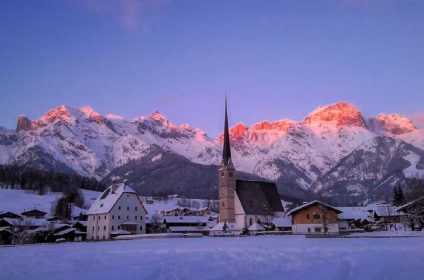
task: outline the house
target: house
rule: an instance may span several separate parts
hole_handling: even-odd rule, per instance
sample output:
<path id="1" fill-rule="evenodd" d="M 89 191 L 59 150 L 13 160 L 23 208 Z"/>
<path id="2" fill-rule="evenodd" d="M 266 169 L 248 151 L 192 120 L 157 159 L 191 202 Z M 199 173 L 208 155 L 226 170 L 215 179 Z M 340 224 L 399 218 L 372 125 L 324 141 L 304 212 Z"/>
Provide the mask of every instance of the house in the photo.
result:
<path id="1" fill-rule="evenodd" d="M 93 203 L 87 212 L 87 240 L 104 240 L 112 238 L 112 232 L 119 230 L 124 230 L 129 232 L 132 234 L 143 234 L 146 232 L 145 223 L 145 219 L 147 212 L 136 192 L 128 185 L 127 181 L 118 184 L 114 179 L 111 186 L 106 189 Z"/>
<path id="2" fill-rule="evenodd" d="M 273 219 L 272 222 L 274 229 L 274 230 L 291 233 L 292 229 L 292 221 L 291 217 L 287 216 L 283 218 L 279 217 Z"/>
<path id="3" fill-rule="evenodd" d="M 45 212 L 37 209 L 33 209 L 31 210 L 22 212 L 21 215 L 28 218 L 32 218 L 39 219 L 43 218 L 48 214 Z"/>
<path id="4" fill-rule="evenodd" d="M 223 224 L 222 222 L 215 225 L 210 231 L 209 235 L 213 237 L 219 237 L 236 236 L 240 236 L 241 232 L 239 228 L 236 223 L 231 223 L 227 224 L 224 220 Z"/>
<path id="5" fill-rule="evenodd" d="M 379 225 L 379 228 L 387 230 L 390 225 L 390 228 L 395 227 L 396 229 L 396 224 L 398 224 L 402 222 L 402 218 L 405 214 L 402 213 L 397 210 L 397 207 L 389 204 L 371 204 L 367 206 L 367 208 L 371 215 L 375 220 L 377 225 Z"/>
<path id="6" fill-rule="evenodd" d="M 219 232 L 233 230 L 237 233 L 241 231 L 245 231 L 255 223 L 260 223 L 269 227 L 274 217 L 284 217 L 284 209 L 275 183 L 270 182 L 239 180 L 236 179 L 236 170 L 232 162 L 230 140 L 227 109 L 227 103 L 225 100 L 225 116 L 224 127 L 223 150 L 222 161 L 218 171 L 219 193 L 219 223 L 211 230 Z"/>
<path id="7" fill-rule="evenodd" d="M 201 233 L 204 235 L 209 235 L 210 229 L 217 223 L 212 221 L 206 216 L 164 216 L 163 219 L 163 223 L 165 227 L 167 232 L 174 233 Z"/>
<path id="8" fill-rule="evenodd" d="M 338 214 L 339 224 L 339 231 L 342 233 L 352 232 L 356 231 L 360 231 L 368 228 L 368 226 L 375 223 L 375 220 L 373 216 L 370 212 L 367 207 L 337 207 L 342 213 Z"/>
<path id="9" fill-rule="evenodd" d="M 424 197 L 422 197 L 417 199 L 399 207 L 395 210 L 399 213 L 403 213 L 405 215 L 404 218 L 404 223 L 408 224 L 412 230 L 421 230 L 424 226 Z"/>
<path id="10" fill-rule="evenodd" d="M 292 217 L 292 234 L 339 234 L 339 224 L 338 214 L 342 213 L 339 209 L 319 201 L 317 200 L 304 204 L 291 210 L 287 215 Z"/>
<path id="11" fill-rule="evenodd" d="M 265 228 L 263 226 L 258 223 L 253 223 L 255 224 L 250 225 L 247 229 L 249 235 L 255 235 L 260 232 L 265 231 Z"/>
<path id="12" fill-rule="evenodd" d="M 23 217 L 15 213 L 8 211 L 4 211 L 6 212 L 0 212 L 0 219 L 5 218 L 20 219 Z"/>

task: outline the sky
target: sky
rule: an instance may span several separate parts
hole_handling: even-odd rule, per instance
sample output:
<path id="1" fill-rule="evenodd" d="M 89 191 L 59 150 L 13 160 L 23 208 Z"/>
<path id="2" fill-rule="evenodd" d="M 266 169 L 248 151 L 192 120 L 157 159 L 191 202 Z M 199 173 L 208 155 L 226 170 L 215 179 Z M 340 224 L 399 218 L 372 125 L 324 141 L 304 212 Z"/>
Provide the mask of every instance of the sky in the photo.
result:
<path id="1" fill-rule="evenodd" d="M 204 130 L 213 137 L 222 131 L 224 95 L 228 95 L 230 125 L 242 122 L 248 125 L 264 120 L 275 120 L 286 118 L 300 121 L 317 106 L 331 104 L 341 100 L 349 102 L 361 109 L 365 116 L 396 112 L 403 115 L 417 116 L 424 112 L 424 1 L 402 0 L 292 0 L 225 1 L 187 0 L 28 0 L 24 1 L 0 0 L 0 126 L 14 129 L 18 115 L 23 114 L 36 120 L 49 110 L 63 104 L 77 108 L 88 105 L 101 114 L 113 113 L 130 120 L 140 115 L 147 115 L 158 110 L 176 124 L 186 123 Z"/>

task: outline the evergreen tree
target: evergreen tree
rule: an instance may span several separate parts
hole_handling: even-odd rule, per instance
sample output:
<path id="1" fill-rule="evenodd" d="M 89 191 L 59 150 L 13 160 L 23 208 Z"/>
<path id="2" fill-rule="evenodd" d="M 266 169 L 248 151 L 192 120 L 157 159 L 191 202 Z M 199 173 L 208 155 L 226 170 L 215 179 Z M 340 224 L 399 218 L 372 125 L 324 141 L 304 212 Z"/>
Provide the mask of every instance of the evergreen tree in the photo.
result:
<path id="1" fill-rule="evenodd" d="M 405 203 L 405 199 L 403 191 L 401 187 L 400 186 L 396 186 L 393 191 L 393 205 L 398 206 L 400 206 L 404 204 Z"/>

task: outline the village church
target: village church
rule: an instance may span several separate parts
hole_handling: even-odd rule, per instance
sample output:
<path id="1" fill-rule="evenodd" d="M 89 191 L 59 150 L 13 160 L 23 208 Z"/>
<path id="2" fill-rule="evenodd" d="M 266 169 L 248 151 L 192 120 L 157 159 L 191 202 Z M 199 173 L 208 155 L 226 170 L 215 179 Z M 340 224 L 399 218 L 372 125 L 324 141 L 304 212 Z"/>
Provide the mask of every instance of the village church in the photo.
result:
<path id="1" fill-rule="evenodd" d="M 276 186 L 274 182 L 254 181 L 240 180 L 236 179 L 236 170 L 232 162 L 227 107 L 227 101 L 225 101 L 225 114 L 223 152 L 222 161 L 218 171 L 219 183 L 219 222 L 211 231 L 212 235 L 218 235 L 228 232 L 239 234 L 243 231 L 259 225 L 269 225 L 274 218 L 281 218 L 285 217 L 285 212 Z"/>

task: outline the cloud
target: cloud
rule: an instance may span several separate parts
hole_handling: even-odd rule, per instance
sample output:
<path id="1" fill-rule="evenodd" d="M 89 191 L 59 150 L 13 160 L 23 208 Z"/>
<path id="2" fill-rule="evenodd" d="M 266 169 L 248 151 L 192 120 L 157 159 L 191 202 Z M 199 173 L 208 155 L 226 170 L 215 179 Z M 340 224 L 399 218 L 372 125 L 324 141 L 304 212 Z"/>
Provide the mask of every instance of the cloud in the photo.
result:
<path id="1" fill-rule="evenodd" d="M 127 29 L 136 29 L 141 27 L 144 31 L 148 31 L 149 29 L 147 24 L 145 20 L 146 16 L 153 10 L 161 7 L 169 1 L 167 0 L 79 0 L 78 2 L 84 7 L 96 13 L 108 16 L 111 16 L 119 20 L 123 27 Z"/>

